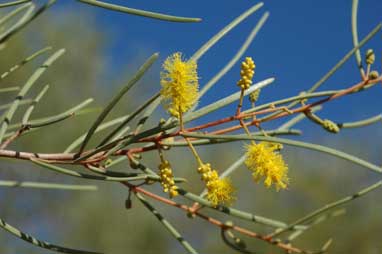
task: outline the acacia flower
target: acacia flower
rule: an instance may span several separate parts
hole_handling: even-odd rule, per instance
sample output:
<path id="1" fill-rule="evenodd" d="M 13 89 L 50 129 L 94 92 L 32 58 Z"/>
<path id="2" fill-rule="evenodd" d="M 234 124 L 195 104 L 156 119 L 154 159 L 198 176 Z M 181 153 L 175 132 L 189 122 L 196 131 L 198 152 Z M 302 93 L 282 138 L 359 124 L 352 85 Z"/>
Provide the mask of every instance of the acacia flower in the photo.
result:
<path id="1" fill-rule="evenodd" d="M 159 174 L 161 179 L 161 183 L 164 192 L 169 193 L 170 198 L 174 197 L 178 195 L 178 190 L 177 192 L 178 187 L 175 184 L 173 175 L 170 163 L 166 160 L 163 160 L 159 166 L 160 173 L 159 171 Z"/>
<path id="2" fill-rule="evenodd" d="M 198 172 L 202 175 L 202 179 L 205 183 L 207 190 L 207 198 L 215 207 L 219 204 L 227 204 L 227 205 L 231 204 L 234 199 L 233 194 L 235 190 L 230 180 L 227 178 L 220 179 L 217 171 L 211 169 L 211 165 L 208 163 L 202 165 L 198 168 Z"/>
<path id="3" fill-rule="evenodd" d="M 163 64 L 163 70 L 161 73 L 161 84 L 162 88 L 160 92 L 163 99 L 164 106 L 169 113 L 173 116 L 179 118 L 180 114 L 178 113 L 183 113 L 189 110 L 194 105 L 198 98 L 198 86 L 197 65 L 195 61 L 193 60 L 186 61 L 182 60 L 182 53 L 177 52 L 167 58 Z"/>
<path id="4" fill-rule="evenodd" d="M 213 206 L 217 206 L 219 204 L 225 204 L 230 205 L 234 199 L 233 195 L 232 195 L 235 190 L 229 178 L 223 178 L 223 179 L 219 179 L 211 181 L 209 181 L 206 185 L 208 191 L 207 194 L 207 199 L 211 202 Z"/>
<path id="5" fill-rule="evenodd" d="M 242 62 L 241 66 L 241 70 L 240 72 L 241 78 L 238 82 L 237 85 L 243 90 L 245 90 L 249 88 L 252 83 L 252 79 L 254 74 L 255 64 L 252 58 L 251 57 L 247 57 L 246 56 L 245 61 Z"/>
<path id="6" fill-rule="evenodd" d="M 257 144 L 253 143 L 246 146 L 246 157 L 245 164 L 249 169 L 253 171 L 253 176 L 255 181 L 259 181 L 263 177 L 265 177 L 264 183 L 266 187 L 270 187 L 274 183 L 277 189 L 277 190 L 286 188 L 289 181 L 287 175 L 288 171 L 288 167 L 284 161 L 281 155 L 276 151 L 280 149 L 281 145 L 276 143 L 261 142 Z"/>

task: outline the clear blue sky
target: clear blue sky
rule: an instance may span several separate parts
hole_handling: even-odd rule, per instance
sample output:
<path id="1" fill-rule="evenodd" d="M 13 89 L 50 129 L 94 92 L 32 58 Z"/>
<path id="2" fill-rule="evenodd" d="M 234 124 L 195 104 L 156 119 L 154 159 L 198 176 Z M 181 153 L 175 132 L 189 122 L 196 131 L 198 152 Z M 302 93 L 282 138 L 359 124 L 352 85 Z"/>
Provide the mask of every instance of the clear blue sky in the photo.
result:
<path id="1" fill-rule="evenodd" d="M 199 70 L 202 85 L 206 82 L 229 61 L 264 12 L 269 11 L 270 17 L 250 47 L 246 55 L 253 57 L 257 65 L 255 81 L 274 76 L 277 81 L 263 91 L 260 102 L 267 102 L 274 99 L 293 95 L 309 87 L 323 75 L 347 52 L 352 48 L 351 25 L 351 0 L 300 1 L 292 0 L 290 1 L 266 1 L 263 7 L 233 30 L 199 61 Z M 110 60 L 111 72 L 125 71 L 122 67 L 129 59 L 145 58 L 154 52 L 159 51 L 161 55 L 160 61 L 173 52 L 180 51 L 189 56 L 218 31 L 245 10 L 258 3 L 258 1 L 239 0 L 233 1 L 136 1 L 117 0 L 108 2 L 125 6 L 181 16 L 199 17 L 204 20 L 200 23 L 174 23 L 143 18 L 105 10 L 82 4 L 75 1 L 65 2 L 79 11 L 92 11 L 97 13 L 97 26 L 110 32 L 117 39 L 107 48 Z M 380 113 L 382 89 L 375 87 L 371 91 L 332 103 L 320 114 L 324 117 L 329 117 L 336 121 L 351 121 Z M 361 39 L 381 21 L 382 4 L 380 0 L 360 1 L 358 18 L 359 38 Z M 344 88 L 358 82 L 360 78 L 353 58 L 343 68 L 319 90 Z M 239 65 L 236 65 L 216 86 L 201 104 L 208 103 L 212 100 L 220 98 L 237 90 L 235 83 L 239 77 Z M 381 69 L 381 34 L 379 34 L 363 48 L 363 53 L 368 48 L 375 48 L 377 57 L 375 68 Z"/>
<path id="2" fill-rule="evenodd" d="M 205 56 L 200 60 L 199 67 L 202 85 L 207 81 L 231 58 L 263 13 L 268 10 L 271 16 L 249 49 L 247 55 L 252 56 L 257 64 L 256 81 L 272 76 L 277 78 L 277 82 L 263 92 L 262 98 L 266 101 L 271 99 L 294 94 L 299 91 L 307 88 L 315 82 L 341 58 L 352 46 L 350 19 L 351 15 L 351 1 L 340 0 L 334 1 L 266 1 L 263 7 L 236 28 Z M 189 56 L 214 34 L 242 12 L 258 2 L 245 0 L 230 1 L 226 0 L 222 1 L 129 1 L 119 0 L 112 3 L 159 12 L 184 16 L 199 17 L 204 20 L 200 23 L 186 24 L 172 23 L 148 19 L 95 8 L 91 6 L 86 6 L 73 2 L 80 11 L 87 8 L 97 13 L 99 24 L 102 29 L 107 29 L 117 36 L 117 40 L 109 49 L 112 54 L 111 60 L 114 68 L 128 59 L 136 58 L 138 54 L 148 54 L 157 51 L 161 52 L 161 60 L 173 52 L 180 51 Z M 381 21 L 382 4 L 380 0 L 360 1 L 359 16 L 359 35 L 360 39 Z M 351 59 L 342 70 L 325 84 L 321 89 L 329 89 L 345 87 L 359 81 L 359 74 L 355 66 L 355 60 Z M 234 84 L 238 78 L 239 64 L 218 83 L 219 88 L 208 95 L 218 98 L 235 90 Z M 380 70 L 381 54 L 381 36 L 379 33 L 364 49 L 371 47 L 376 49 L 377 57 L 377 65 Z M 381 95 L 381 89 L 374 89 L 366 95 L 369 99 L 361 104 L 378 103 Z M 358 102 L 358 99 L 346 101 L 351 104 Z M 365 95 L 359 98 L 365 99 Z"/>

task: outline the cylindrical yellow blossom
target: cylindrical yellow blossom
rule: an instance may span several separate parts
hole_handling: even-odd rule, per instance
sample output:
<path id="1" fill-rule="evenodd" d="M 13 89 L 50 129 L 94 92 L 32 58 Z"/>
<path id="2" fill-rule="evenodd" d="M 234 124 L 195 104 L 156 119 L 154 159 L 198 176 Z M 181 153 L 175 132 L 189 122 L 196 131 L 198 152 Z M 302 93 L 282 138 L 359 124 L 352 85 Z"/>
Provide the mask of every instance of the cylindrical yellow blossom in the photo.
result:
<path id="1" fill-rule="evenodd" d="M 252 83 L 252 79 L 254 75 L 255 64 L 252 58 L 251 57 L 247 57 L 246 56 L 245 61 L 242 62 L 240 74 L 241 75 L 241 79 L 238 81 L 237 85 L 243 90 L 245 90 L 249 88 Z"/>
<path id="2" fill-rule="evenodd" d="M 198 172 L 202 175 L 202 179 L 205 183 L 207 190 L 207 199 L 211 202 L 213 206 L 217 206 L 219 204 L 225 204 L 229 205 L 234 199 L 233 194 L 235 190 L 230 180 L 227 178 L 220 179 L 217 171 L 211 169 L 211 165 L 208 163 L 202 165 L 198 168 Z"/>
<path id="3" fill-rule="evenodd" d="M 180 114 L 189 110 L 196 102 L 198 98 L 198 87 L 197 64 L 194 60 L 184 61 L 181 53 L 177 52 L 167 58 L 163 64 L 163 70 L 161 73 L 161 84 L 162 88 L 160 92 L 163 100 L 164 106 L 171 115 L 179 118 Z"/>
<path id="4" fill-rule="evenodd" d="M 160 170 L 159 174 L 161 179 L 161 183 L 164 192 L 169 193 L 169 195 L 171 198 L 177 196 L 178 194 L 178 190 L 177 192 L 178 187 L 175 184 L 173 175 L 170 163 L 166 160 L 164 160 L 159 166 L 159 170 Z"/>
<path id="5" fill-rule="evenodd" d="M 280 149 L 280 146 L 277 144 L 266 142 L 261 142 L 257 144 L 250 144 L 246 146 L 246 154 L 245 165 L 253 172 L 253 176 L 255 181 L 259 181 L 261 178 L 265 178 L 264 183 L 266 187 L 270 187 L 274 183 L 277 189 L 277 190 L 286 188 L 289 181 L 287 176 L 288 168 L 281 155 L 276 151 Z"/>
<path id="6" fill-rule="evenodd" d="M 219 204 L 227 204 L 227 205 L 231 204 L 234 199 L 233 194 L 235 190 L 230 180 L 227 178 L 219 179 L 218 177 L 218 179 L 210 181 L 206 184 L 207 190 L 208 190 L 207 195 L 207 199 L 211 202 L 213 206 L 217 206 Z"/>
<path id="7" fill-rule="evenodd" d="M 211 167 L 210 163 L 204 163 L 206 164 L 202 164 L 199 168 L 198 166 L 198 172 L 201 174 L 203 174 L 211 171 Z"/>

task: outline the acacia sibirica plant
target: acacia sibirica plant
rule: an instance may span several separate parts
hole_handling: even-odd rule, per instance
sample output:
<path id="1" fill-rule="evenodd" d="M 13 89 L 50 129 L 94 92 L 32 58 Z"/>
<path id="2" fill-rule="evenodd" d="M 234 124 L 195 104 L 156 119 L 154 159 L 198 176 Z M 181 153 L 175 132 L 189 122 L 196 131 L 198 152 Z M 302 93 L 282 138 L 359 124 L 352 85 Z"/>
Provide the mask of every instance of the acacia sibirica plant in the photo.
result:
<path id="1" fill-rule="evenodd" d="M 18 151 L 12 148 L 20 137 L 36 131 L 43 132 L 45 126 L 56 125 L 70 118 L 88 106 L 92 99 L 87 100 L 60 114 L 43 118 L 32 118 L 34 110 L 47 92 L 48 86 L 42 87 L 35 98 L 28 97 L 30 91 L 36 87 L 40 77 L 65 53 L 65 49 L 60 49 L 52 53 L 21 87 L 0 85 L 0 93 L 9 95 L 10 101 L 0 106 L 0 159 L 25 160 L 56 173 L 84 179 L 89 179 L 123 185 L 130 194 L 125 206 L 132 209 L 130 196 L 135 196 L 160 222 L 163 226 L 184 248 L 186 253 L 200 253 L 181 234 L 176 225 L 169 222 L 164 214 L 160 214 L 152 204 L 152 200 L 183 211 L 191 219 L 201 219 L 207 224 L 220 230 L 223 243 L 240 253 L 256 253 L 256 246 L 241 239 L 242 235 L 259 240 L 287 253 L 326 253 L 331 243 L 329 239 L 319 250 L 305 249 L 295 245 L 294 240 L 312 226 L 328 218 L 323 216 L 331 213 L 334 209 L 368 193 L 382 185 L 381 180 L 355 193 L 333 202 L 289 222 L 261 216 L 236 208 L 238 184 L 231 179 L 231 175 L 244 168 L 255 184 L 264 184 L 269 191 L 286 192 L 293 181 L 288 174 L 288 159 L 283 156 L 283 149 L 289 146 L 307 149 L 341 158 L 381 174 L 382 167 L 344 152 L 328 147 L 278 136 L 285 135 L 300 135 L 300 131 L 291 129 L 293 125 L 304 119 L 319 125 L 331 134 L 340 132 L 343 128 L 360 127 L 381 121 L 381 115 L 355 122 L 339 124 L 333 120 L 321 118 L 316 111 L 329 102 L 348 95 L 364 92 L 370 89 L 381 89 L 375 85 L 382 82 L 382 76 L 373 68 L 376 56 L 371 48 L 362 57 L 360 48 L 381 31 L 380 23 L 366 37 L 358 42 L 357 25 L 357 15 L 358 1 L 353 0 L 353 20 L 352 27 L 354 47 L 317 82 L 313 86 L 294 96 L 263 104 L 258 104 L 258 98 L 267 95 L 260 91 L 273 82 L 273 78 L 256 81 L 256 56 L 245 56 L 246 50 L 268 18 L 268 12 L 264 13 L 238 52 L 229 63 L 206 84 L 200 84 L 198 65 L 203 55 L 231 30 L 242 21 L 262 7 L 264 3 L 259 3 L 248 9 L 215 35 L 189 58 L 179 51 L 169 55 L 162 64 L 162 71 L 156 74 L 160 77 L 160 84 L 153 88 L 152 96 L 135 109 L 129 109 L 128 115 L 105 122 L 108 115 L 157 60 L 159 53 L 154 53 L 104 107 L 88 128 L 86 134 L 78 137 L 62 152 L 41 153 L 24 148 Z M 0 4 L 1 8 L 14 8 L 0 19 L 1 32 L 0 43 L 6 45 L 8 40 L 39 16 L 47 11 L 56 1 L 50 0 L 38 8 L 33 1 L 19 0 Z M 193 193 L 186 189 L 183 182 L 191 180 L 178 177 L 178 171 L 167 155 L 167 151 L 186 146 L 190 157 L 198 166 L 186 169 L 196 174 L 205 188 L 198 193 Z M 199 108 L 198 103 L 209 89 L 238 62 L 242 64 L 237 71 L 236 93 Z M 339 90 L 315 91 L 354 54 L 361 78 Z M 212 145 L 233 142 L 244 152 L 234 164 L 220 169 L 198 148 L 205 145 Z M 110 11 L 116 11 L 158 20 L 158 22 L 200 22 L 200 19 L 174 16 L 140 10 L 93 0 L 78 0 L 78 2 Z M 69 248 L 49 243 L 30 235 L 0 219 L 0 227 L 23 240 L 42 248 L 64 253 L 98 253 Z M 3 185 L 39 188 L 87 189 L 95 186 L 75 186 L 51 183 L 31 182 L 2 182 Z M 1 74 L 0 82 L 15 74 L 29 62 L 48 53 L 52 48 L 43 48 Z M 205 122 L 195 121 L 203 116 L 209 115 L 230 104 L 236 105 L 236 109 L 217 121 L 212 117 L 203 118 Z M 167 113 L 168 117 L 151 126 L 147 122 L 162 107 Z M 149 168 L 142 155 L 148 153 L 157 154 L 157 168 Z M 213 216 L 221 213 L 244 220 L 240 226 Z M 287 119 L 278 129 L 265 129 L 263 124 L 277 119 Z M 266 227 L 268 231 L 256 232 L 250 228 L 252 222 Z M 90 142 L 97 132 L 102 132 L 100 143 L 92 147 Z M 124 164 L 125 173 L 113 171 L 114 166 Z M 153 192 L 149 185 L 160 185 L 161 192 Z M 89 172 L 83 173 L 75 168 L 83 168 Z M 137 120 L 134 126 L 132 120 Z"/>

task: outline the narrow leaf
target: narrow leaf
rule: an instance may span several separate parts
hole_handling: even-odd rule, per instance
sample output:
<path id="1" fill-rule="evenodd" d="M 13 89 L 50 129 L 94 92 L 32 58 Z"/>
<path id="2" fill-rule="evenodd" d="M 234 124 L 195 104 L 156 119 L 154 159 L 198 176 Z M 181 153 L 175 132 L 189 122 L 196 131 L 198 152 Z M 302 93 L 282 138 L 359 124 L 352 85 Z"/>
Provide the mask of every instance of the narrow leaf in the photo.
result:
<path id="1" fill-rule="evenodd" d="M 0 144 L 9 124 L 18 107 L 20 103 L 20 102 L 35 83 L 42 75 L 46 70 L 49 67 L 61 56 L 65 53 L 65 49 L 60 49 L 50 56 L 32 75 L 27 81 L 26 83 L 19 92 L 17 96 L 6 114 L 4 119 L 2 119 L 0 130 Z"/>
<path id="2" fill-rule="evenodd" d="M 92 136 L 97 128 L 111 111 L 114 107 L 119 101 L 130 89 L 134 84 L 138 82 L 147 70 L 148 70 L 158 57 L 160 55 L 157 53 L 155 53 L 144 63 L 126 85 L 120 90 L 118 94 L 115 95 L 109 103 L 104 109 L 98 117 L 90 128 L 85 139 L 81 146 L 79 153 L 80 154 L 81 154 Z"/>
<path id="3" fill-rule="evenodd" d="M 98 7 L 99 7 L 119 12 L 126 13 L 133 15 L 141 16 L 149 18 L 157 19 L 166 21 L 177 22 L 198 22 L 202 20 L 199 18 L 191 18 L 175 16 L 152 12 L 142 10 L 134 9 L 118 5 L 106 3 L 104 2 L 93 0 L 77 0 L 80 2 Z"/>

